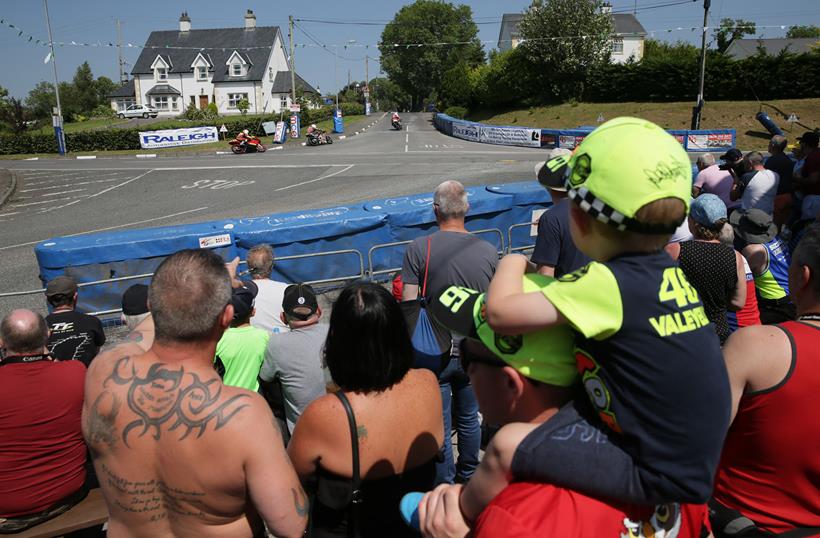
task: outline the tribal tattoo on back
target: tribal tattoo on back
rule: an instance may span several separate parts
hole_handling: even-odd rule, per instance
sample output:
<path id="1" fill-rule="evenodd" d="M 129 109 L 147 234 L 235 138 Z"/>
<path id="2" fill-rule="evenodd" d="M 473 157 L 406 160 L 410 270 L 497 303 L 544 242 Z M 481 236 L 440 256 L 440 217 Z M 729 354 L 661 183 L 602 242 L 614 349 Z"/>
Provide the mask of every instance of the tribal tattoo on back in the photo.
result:
<path id="1" fill-rule="evenodd" d="M 103 384 L 104 389 L 111 383 L 127 388 L 126 406 L 139 417 L 127 424 L 122 431 L 123 442 L 129 447 L 129 434 L 141 437 L 150 432 L 155 440 L 160 440 L 163 427 L 170 431 L 178 430 L 181 434 L 180 440 L 187 438 L 194 431 L 198 439 L 204 434 L 209 424 L 213 424 L 215 431 L 223 427 L 240 411 L 249 405 L 247 394 L 240 394 L 221 402 L 222 383 L 216 378 L 203 381 L 193 372 L 186 373 L 183 367 L 173 371 L 163 363 L 153 363 L 144 376 L 140 376 L 128 355 L 117 361 L 112 372 Z"/>

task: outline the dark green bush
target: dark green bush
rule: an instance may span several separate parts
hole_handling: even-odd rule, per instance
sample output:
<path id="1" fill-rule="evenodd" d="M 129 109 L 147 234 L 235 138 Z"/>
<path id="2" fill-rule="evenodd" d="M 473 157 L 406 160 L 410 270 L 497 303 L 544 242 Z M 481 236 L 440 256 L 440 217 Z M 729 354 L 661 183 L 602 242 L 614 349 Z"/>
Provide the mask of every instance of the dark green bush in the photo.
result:
<path id="1" fill-rule="evenodd" d="M 467 109 L 463 107 L 459 106 L 452 106 L 447 108 L 443 113 L 454 118 L 460 119 L 464 119 L 467 114 Z"/>
<path id="2" fill-rule="evenodd" d="M 364 114 L 365 110 L 363 105 L 359 103 L 344 102 L 340 104 L 341 111 L 342 109 L 343 116 L 362 115 Z"/>

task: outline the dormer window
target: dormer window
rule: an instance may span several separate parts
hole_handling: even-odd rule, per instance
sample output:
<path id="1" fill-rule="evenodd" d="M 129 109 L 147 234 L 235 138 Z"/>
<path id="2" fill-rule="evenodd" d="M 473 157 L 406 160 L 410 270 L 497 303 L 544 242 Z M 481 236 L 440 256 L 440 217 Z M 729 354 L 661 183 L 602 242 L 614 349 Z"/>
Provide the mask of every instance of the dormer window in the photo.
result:
<path id="1" fill-rule="evenodd" d="M 168 69 L 166 68 L 157 68 L 156 71 L 156 77 L 158 81 L 167 81 L 168 77 Z"/>
<path id="2" fill-rule="evenodd" d="M 200 81 L 207 81 L 207 66 L 198 66 L 197 69 L 197 80 Z"/>
<path id="3" fill-rule="evenodd" d="M 232 53 L 226 62 L 229 76 L 234 77 L 240 77 L 246 75 L 250 65 L 246 58 L 245 58 L 236 51 Z"/>
<path id="4" fill-rule="evenodd" d="M 231 65 L 231 72 L 232 76 L 241 76 L 242 74 L 242 66 L 240 63 L 236 63 Z"/>
<path id="5" fill-rule="evenodd" d="M 171 66 L 170 58 L 166 59 L 159 55 L 155 59 L 150 68 L 154 70 L 155 80 L 159 82 L 166 82 L 168 79 L 169 70 Z"/>

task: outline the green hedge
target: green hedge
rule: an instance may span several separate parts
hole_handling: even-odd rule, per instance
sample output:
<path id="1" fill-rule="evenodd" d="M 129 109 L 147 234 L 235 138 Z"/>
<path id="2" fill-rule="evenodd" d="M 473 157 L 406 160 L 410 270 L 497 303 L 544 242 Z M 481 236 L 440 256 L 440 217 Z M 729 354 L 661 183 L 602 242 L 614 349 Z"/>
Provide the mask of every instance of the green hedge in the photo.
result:
<path id="1" fill-rule="evenodd" d="M 140 150 L 139 131 L 208 126 L 220 127 L 223 123 L 228 130 L 228 135 L 234 135 L 242 130 L 247 129 L 254 133 L 261 133 L 260 123 L 267 121 L 279 121 L 280 115 L 270 115 L 246 117 L 239 116 L 219 118 L 215 120 L 198 120 L 194 121 L 174 120 L 163 121 L 147 125 L 142 128 L 126 129 L 111 129 L 92 131 L 83 131 L 65 134 L 67 151 L 74 152 L 117 150 Z M 0 135 L 0 155 L 42 153 L 57 153 L 56 140 L 52 134 L 20 135 L 5 135 Z M 317 109 L 308 109 L 300 113 L 302 125 L 318 122 L 332 117 L 334 108 L 330 105 Z M 342 103 L 341 107 L 344 115 L 362 115 L 364 111 L 362 105 L 354 103 Z"/>

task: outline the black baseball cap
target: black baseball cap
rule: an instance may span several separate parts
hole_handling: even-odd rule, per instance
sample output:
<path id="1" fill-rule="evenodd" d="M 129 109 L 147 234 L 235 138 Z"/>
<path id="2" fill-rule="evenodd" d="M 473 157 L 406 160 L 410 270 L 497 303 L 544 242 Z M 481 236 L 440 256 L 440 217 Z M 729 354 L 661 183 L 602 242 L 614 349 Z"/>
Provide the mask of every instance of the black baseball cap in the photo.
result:
<path id="1" fill-rule="evenodd" d="M 820 137 L 817 132 L 813 131 L 807 131 L 801 136 L 796 139 L 798 142 L 803 143 L 811 147 L 817 147 L 820 142 Z"/>
<path id="2" fill-rule="evenodd" d="M 311 286 L 307 284 L 292 284 L 287 287 L 284 292 L 282 305 L 284 313 L 288 316 L 295 319 L 303 321 L 307 320 L 317 312 L 318 308 L 318 304 L 315 292 Z"/>
<path id="3" fill-rule="evenodd" d="M 250 315 L 254 307 L 255 298 L 258 293 L 258 286 L 252 281 L 242 281 L 243 287 L 233 288 L 232 292 L 231 303 L 234 308 L 234 320 L 238 320 L 246 318 Z"/>
<path id="4" fill-rule="evenodd" d="M 568 169 L 568 165 L 571 155 L 570 150 L 560 149 L 556 149 L 551 152 L 549 157 L 545 162 L 536 164 L 535 172 L 538 182 L 543 186 L 553 190 L 566 191 L 566 182 Z"/>
<path id="5" fill-rule="evenodd" d="M 739 149 L 735 148 L 731 148 L 724 154 L 719 157 L 720 160 L 727 161 L 737 161 L 743 158 L 743 153 Z"/>
<path id="6" fill-rule="evenodd" d="M 148 286 L 143 284 L 135 284 L 128 288 L 124 293 L 122 297 L 122 312 L 126 315 L 140 315 L 149 312 L 148 303 Z"/>

